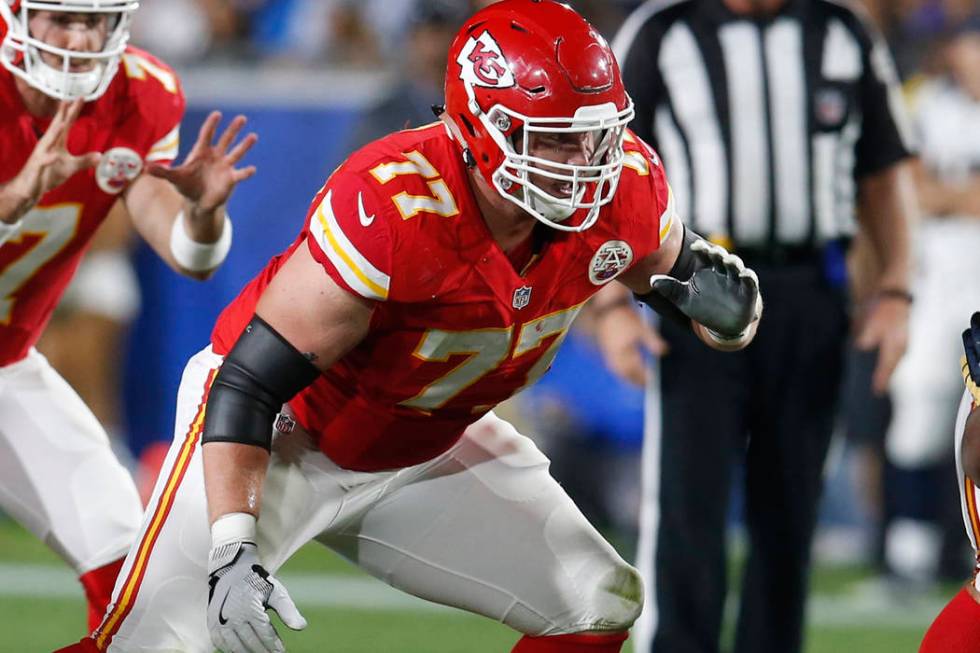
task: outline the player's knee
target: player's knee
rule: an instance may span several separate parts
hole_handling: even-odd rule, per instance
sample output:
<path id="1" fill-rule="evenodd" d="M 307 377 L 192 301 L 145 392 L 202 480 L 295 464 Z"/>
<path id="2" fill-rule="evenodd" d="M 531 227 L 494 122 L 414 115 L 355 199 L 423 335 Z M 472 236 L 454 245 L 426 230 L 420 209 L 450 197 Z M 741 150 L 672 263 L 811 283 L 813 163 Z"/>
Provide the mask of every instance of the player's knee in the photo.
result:
<path id="1" fill-rule="evenodd" d="M 577 624 L 576 631 L 627 631 L 639 617 L 643 606 L 643 582 L 638 570 L 621 560 L 609 566 L 584 590 L 590 595 L 588 619 Z"/>

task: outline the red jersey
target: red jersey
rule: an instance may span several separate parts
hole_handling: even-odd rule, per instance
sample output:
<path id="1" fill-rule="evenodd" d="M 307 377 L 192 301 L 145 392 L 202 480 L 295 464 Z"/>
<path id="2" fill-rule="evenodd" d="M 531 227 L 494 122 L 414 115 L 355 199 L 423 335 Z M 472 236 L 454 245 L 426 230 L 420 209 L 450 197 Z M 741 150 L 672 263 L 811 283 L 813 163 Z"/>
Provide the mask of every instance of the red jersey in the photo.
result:
<path id="1" fill-rule="evenodd" d="M 15 237 L 0 246 L 0 367 L 21 359 L 38 340 L 57 303 L 75 271 L 93 235 L 122 191 L 140 174 L 145 162 L 169 163 L 176 157 L 185 102 L 178 78 L 168 66 L 148 54 L 130 46 L 123 55 L 119 70 L 104 95 L 85 105 L 67 137 L 68 151 L 77 154 L 98 150 L 104 154 L 97 168 L 80 172 L 47 194 L 23 219 L 23 226 Z M 10 181 L 20 171 L 51 121 L 29 115 L 15 86 L 13 74 L 0 67 L 0 184 Z"/>
<path id="2" fill-rule="evenodd" d="M 577 311 L 601 286 L 658 248 L 672 223 L 667 183 L 656 155 L 632 136 L 626 144 L 627 160 L 616 195 L 591 228 L 581 233 L 548 232 L 549 239 L 522 269 L 517 271 L 491 235 L 473 197 L 460 148 L 438 124 L 390 135 L 354 153 L 330 178 L 314 199 L 304 229 L 289 250 L 273 259 L 220 316 L 211 338 L 215 352 L 226 355 L 253 314 L 259 296 L 294 249 L 306 246 L 335 282 L 350 292 L 377 302 L 367 337 L 289 404 L 299 422 L 318 440 L 321 448 L 337 465 L 362 470 L 393 468 L 419 463 L 445 451 L 459 438 L 466 427 L 502 401 L 535 381 L 547 370 Z"/>

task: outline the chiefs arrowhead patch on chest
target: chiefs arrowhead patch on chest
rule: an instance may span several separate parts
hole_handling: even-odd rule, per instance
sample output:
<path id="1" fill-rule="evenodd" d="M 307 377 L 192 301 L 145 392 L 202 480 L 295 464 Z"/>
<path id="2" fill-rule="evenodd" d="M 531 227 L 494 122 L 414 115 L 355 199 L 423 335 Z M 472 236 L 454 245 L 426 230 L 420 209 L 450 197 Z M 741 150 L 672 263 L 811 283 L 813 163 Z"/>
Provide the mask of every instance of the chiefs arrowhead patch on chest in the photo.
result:
<path id="1" fill-rule="evenodd" d="M 612 280 L 633 262 L 633 251 L 629 244 L 622 240 L 606 241 L 600 246 L 591 260 L 589 268 L 589 279 L 595 285 L 602 285 Z"/>
<path id="2" fill-rule="evenodd" d="M 143 169 L 143 160 L 134 150 L 123 147 L 115 147 L 104 153 L 96 169 L 95 176 L 98 187 L 107 194 L 117 195 L 124 190 L 128 184 L 137 178 Z"/>

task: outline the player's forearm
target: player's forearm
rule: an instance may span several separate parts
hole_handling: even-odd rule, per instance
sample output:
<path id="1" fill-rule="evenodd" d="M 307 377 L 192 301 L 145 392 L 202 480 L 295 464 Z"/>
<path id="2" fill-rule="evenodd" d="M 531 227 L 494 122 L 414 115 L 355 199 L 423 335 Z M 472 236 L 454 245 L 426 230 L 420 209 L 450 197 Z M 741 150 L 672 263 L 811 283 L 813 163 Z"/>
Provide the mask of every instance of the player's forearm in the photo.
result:
<path id="1" fill-rule="evenodd" d="M 204 224 L 218 219 L 215 215 L 192 213 L 196 210 L 167 182 L 144 174 L 126 190 L 125 203 L 137 231 L 163 261 L 177 273 L 198 280 L 209 279 L 221 262 L 203 268 L 199 265 L 186 265 L 178 259 L 196 258 L 192 250 L 189 256 L 179 257 L 181 251 L 199 248 L 214 249 L 218 247 L 217 241 L 224 236 L 230 238 L 230 232 L 225 236 L 224 207 L 220 207 L 222 221 L 217 231 Z M 222 247 L 221 251 L 226 251 L 228 247 Z M 178 247 L 183 242 L 185 247 Z M 192 212 L 188 218 L 188 211 Z"/>
<path id="2" fill-rule="evenodd" d="M 248 513 L 258 518 L 262 493 L 270 455 L 266 449 L 258 446 L 228 442 L 210 442 L 203 445 L 202 450 L 209 519 L 210 524 L 222 516 L 232 513 Z"/>
<path id="3" fill-rule="evenodd" d="M 222 234 L 226 216 L 226 209 L 224 204 L 212 209 L 204 209 L 189 200 L 185 200 L 183 212 L 185 233 L 194 241 L 203 244 L 212 244 L 218 241 Z"/>
<path id="4" fill-rule="evenodd" d="M 909 246 L 911 225 L 917 216 L 917 203 L 914 184 L 909 164 L 898 163 L 861 181 L 861 221 L 881 264 L 881 272 L 878 282 L 879 289 L 908 291 L 910 280 L 910 259 Z"/>
<path id="5" fill-rule="evenodd" d="M 12 181 L 0 185 L 0 222 L 7 224 L 15 224 L 35 206 L 38 198 L 34 197 L 19 182 L 16 176 Z"/>

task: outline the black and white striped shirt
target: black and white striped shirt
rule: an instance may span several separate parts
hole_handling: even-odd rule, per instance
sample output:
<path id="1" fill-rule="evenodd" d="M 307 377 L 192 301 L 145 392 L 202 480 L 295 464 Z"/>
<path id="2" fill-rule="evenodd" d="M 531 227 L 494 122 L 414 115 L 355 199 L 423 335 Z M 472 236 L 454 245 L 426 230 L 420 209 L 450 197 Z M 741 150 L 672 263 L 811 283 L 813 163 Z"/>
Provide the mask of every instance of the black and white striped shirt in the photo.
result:
<path id="1" fill-rule="evenodd" d="M 614 43 L 627 88 L 636 103 L 637 116 L 631 128 L 657 149 L 664 161 L 680 214 L 697 232 L 741 248 L 772 249 L 773 245 L 814 248 L 829 240 L 851 236 L 855 230 L 856 183 L 862 176 L 880 171 L 909 155 L 909 132 L 890 55 L 876 31 L 844 0 L 789 0 L 780 12 L 764 19 L 732 13 L 721 0 L 648 0 L 624 24 Z"/>

